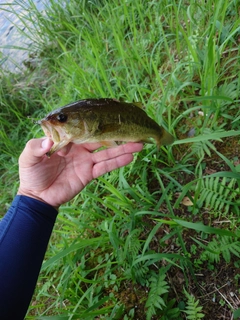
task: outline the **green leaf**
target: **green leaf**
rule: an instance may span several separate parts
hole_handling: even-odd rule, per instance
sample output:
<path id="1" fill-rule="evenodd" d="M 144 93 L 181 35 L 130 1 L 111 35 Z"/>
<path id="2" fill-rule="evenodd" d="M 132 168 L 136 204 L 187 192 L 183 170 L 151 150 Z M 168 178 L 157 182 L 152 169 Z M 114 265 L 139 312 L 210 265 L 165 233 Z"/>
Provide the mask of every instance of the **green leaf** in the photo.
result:
<path id="1" fill-rule="evenodd" d="M 230 231 L 224 229 L 220 229 L 203 225 L 202 223 L 196 223 L 188 222 L 183 220 L 173 219 L 173 221 L 177 223 L 177 224 L 187 228 L 192 229 L 199 232 L 201 231 L 202 232 L 213 234 L 218 234 L 224 236 L 224 235 L 229 236 L 236 237 L 240 236 Z"/>
<path id="2" fill-rule="evenodd" d="M 42 271 L 47 269 L 50 265 L 54 264 L 58 261 L 71 253 L 76 251 L 82 248 L 84 248 L 88 246 L 95 245 L 103 244 L 103 243 L 107 242 L 107 237 L 96 237 L 98 238 L 86 239 L 81 239 L 81 241 L 80 242 L 71 244 L 69 247 L 61 251 L 57 254 L 42 264 Z"/>
<path id="3" fill-rule="evenodd" d="M 240 135 L 240 131 L 230 130 L 232 131 L 221 131 L 214 133 L 205 134 L 199 135 L 196 137 L 189 138 L 178 140 L 176 140 L 173 144 L 173 145 L 177 145 L 181 144 L 188 143 L 200 142 L 210 140 L 216 140 L 221 141 L 221 139 L 227 137 L 236 136 Z"/>
<path id="4" fill-rule="evenodd" d="M 233 314 L 233 318 L 236 319 L 240 318 L 240 308 L 236 310 L 234 310 Z"/>

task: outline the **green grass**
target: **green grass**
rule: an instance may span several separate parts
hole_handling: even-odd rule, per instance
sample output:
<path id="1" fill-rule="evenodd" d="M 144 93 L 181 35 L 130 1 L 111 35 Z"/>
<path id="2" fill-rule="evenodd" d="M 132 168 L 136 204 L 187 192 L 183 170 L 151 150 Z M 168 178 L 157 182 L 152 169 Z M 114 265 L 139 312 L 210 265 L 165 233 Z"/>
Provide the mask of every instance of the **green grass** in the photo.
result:
<path id="1" fill-rule="evenodd" d="M 146 1 L 140 0 L 116 1 L 50 1 L 43 14 L 35 10 L 34 3 L 14 2 L 26 8 L 28 14 L 19 17 L 26 25 L 25 35 L 33 41 L 26 71 L 17 75 L 1 72 L 0 105 L 1 143 L 1 213 L 5 212 L 17 190 L 18 182 L 18 156 L 28 139 L 42 136 L 41 129 L 28 118 L 38 119 L 53 109 L 76 100 L 93 97 L 112 97 L 129 101 L 141 101 L 145 106 L 147 113 L 176 137 L 174 144 L 159 151 L 147 144 L 130 165 L 106 175 L 93 182 L 69 203 L 61 207 L 27 319 L 203 319 L 220 318 L 222 314 L 227 319 L 239 317 L 239 276 L 240 258 L 239 236 L 240 176 L 239 151 L 240 117 L 239 100 L 240 85 L 239 76 L 239 0 L 225 1 Z M 194 137 L 188 137 L 188 132 L 193 129 Z M 30 29 L 29 22 L 34 24 Z"/>

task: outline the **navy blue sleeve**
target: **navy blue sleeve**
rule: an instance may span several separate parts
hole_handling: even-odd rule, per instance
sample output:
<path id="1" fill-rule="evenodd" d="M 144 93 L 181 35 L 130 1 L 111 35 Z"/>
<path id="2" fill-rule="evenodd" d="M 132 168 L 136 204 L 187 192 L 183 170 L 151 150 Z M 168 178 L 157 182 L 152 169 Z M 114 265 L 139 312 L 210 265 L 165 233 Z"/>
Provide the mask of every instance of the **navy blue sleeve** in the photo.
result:
<path id="1" fill-rule="evenodd" d="M 0 222 L 0 316 L 1 320 L 20 320 L 24 318 L 31 300 L 50 237 L 55 221 L 58 212 L 51 206 L 35 199 L 24 196 L 16 196 L 10 208 L 3 218 Z"/>

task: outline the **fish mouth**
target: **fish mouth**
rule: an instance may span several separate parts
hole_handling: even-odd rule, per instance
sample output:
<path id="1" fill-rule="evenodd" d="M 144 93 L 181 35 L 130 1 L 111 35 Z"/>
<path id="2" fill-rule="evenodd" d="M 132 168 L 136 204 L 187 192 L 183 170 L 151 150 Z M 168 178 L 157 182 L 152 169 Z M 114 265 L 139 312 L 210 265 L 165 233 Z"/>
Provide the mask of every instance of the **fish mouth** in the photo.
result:
<path id="1" fill-rule="evenodd" d="M 61 128 L 58 128 L 51 125 L 48 121 L 44 120 L 40 120 L 40 121 L 36 122 L 41 125 L 42 129 L 47 137 L 49 137 L 52 141 L 57 143 L 61 141 L 62 131 L 61 133 Z"/>
<path id="2" fill-rule="evenodd" d="M 70 142 L 70 140 L 65 131 L 64 128 L 57 126 L 52 125 L 52 123 L 44 119 L 37 122 L 40 124 L 46 136 L 50 138 L 54 143 L 50 150 L 46 153 L 47 157 L 50 158 L 50 156 L 54 153 L 58 151 Z"/>

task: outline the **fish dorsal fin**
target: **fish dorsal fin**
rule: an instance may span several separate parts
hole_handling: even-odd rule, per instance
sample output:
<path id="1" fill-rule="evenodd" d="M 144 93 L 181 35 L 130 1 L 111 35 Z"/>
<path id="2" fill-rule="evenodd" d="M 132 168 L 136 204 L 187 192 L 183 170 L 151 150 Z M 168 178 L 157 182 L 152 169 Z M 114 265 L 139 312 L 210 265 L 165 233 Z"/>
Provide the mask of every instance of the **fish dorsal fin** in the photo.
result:
<path id="1" fill-rule="evenodd" d="M 143 109 L 144 106 L 143 106 L 142 102 L 132 102 L 133 105 L 139 107 L 141 109 Z"/>

